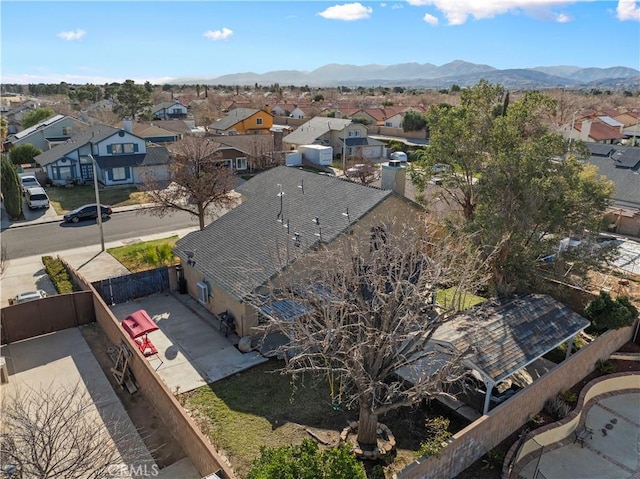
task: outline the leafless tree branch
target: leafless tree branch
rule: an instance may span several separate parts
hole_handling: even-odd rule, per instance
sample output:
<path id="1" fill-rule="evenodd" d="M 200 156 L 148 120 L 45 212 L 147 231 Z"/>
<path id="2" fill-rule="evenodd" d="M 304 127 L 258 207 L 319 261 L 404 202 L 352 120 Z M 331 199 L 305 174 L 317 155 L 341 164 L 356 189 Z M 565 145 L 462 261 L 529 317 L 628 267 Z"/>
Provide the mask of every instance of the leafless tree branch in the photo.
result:
<path id="1" fill-rule="evenodd" d="M 40 389 L 19 389 L 11 396 L 2 398 L 2 426 L 0 432 L 0 454 L 4 465 L 12 464 L 18 469 L 13 477 L 19 479 L 37 478 L 44 479 L 93 479 L 104 478 L 125 462 L 120 451 L 126 452 L 127 460 L 139 460 L 149 455 L 131 425 L 112 414 L 97 410 L 94 400 L 77 385 L 64 388 L 58 385 Z"/>

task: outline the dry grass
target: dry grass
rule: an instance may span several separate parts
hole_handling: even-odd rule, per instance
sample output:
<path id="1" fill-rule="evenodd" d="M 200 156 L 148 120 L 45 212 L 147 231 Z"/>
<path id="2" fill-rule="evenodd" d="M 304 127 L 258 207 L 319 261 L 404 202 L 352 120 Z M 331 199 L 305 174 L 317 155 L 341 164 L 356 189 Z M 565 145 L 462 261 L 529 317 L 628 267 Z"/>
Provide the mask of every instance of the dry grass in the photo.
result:
<path id="1" fill-rule="evenodd" d="M 54 208 L 57 214 L 63 214 L 85 204 L 95 203 L 95 191 L 93 186 L 87 185 L 78 185 L 70 187 L 57 186 L 47 188 L 47 194 L 49 197 L 51 206 Z M 135 205 L 149 202 L 148 194 L 133 187 L 115 188 L 101 189 L 99 192 L 101 203 L 114 207 Z"/>

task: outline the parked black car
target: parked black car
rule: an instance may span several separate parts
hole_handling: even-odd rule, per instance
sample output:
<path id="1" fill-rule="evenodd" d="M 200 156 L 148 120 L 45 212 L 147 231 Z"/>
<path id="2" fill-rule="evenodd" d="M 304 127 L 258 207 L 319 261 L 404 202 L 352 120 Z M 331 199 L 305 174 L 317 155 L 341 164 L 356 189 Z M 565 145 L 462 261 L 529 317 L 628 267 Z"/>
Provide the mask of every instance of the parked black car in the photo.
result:
<path id="1" fill-rule="evenodd" d="M 97 208 L 96 204 L 88 204 L 80 207 L 64 215 L 64 221 L 76 223 L 80 221 L 80 220 L 93 219 L 97 218 Z M 104 220 L 112 214 L 112 208 L 107 205 L 100 205 L 101 211 L 101 216 Z"/>

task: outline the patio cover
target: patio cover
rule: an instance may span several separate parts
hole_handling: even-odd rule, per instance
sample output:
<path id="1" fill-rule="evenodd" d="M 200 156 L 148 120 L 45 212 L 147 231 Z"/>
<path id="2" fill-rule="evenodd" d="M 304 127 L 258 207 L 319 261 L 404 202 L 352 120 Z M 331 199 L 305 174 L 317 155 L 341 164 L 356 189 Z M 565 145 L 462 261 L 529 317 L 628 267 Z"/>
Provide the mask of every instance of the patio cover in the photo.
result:
<path id="1" fill-rule="evenodd" d="M 150 317 L 145 310 L 138 310 L 130 315 L 122 321 L 122 326 L 132 339 L 134 339 L 159 329 L 159 328 Z"/>
<path id="2" fill-rule="evenodd" d="M 561 344 L 573 338 L 577 334 L 590 325 L 589 321 L 548 295 L 532 294 L 505 301 L 489 301 L 469 309 L 438 328 L 432 339 L 435 344 L 459 353 L 465 353 L 465 363 L 469 368 L 480 372 L 487 389 L 484 413 L 488 411 L 491 389 L 496 384 L 532 363 Z M 417 373 L 399 370 L 398 374 L 408 380 Z M 433 367 L 433 364 L 423 364 L 422 367 Z"/>

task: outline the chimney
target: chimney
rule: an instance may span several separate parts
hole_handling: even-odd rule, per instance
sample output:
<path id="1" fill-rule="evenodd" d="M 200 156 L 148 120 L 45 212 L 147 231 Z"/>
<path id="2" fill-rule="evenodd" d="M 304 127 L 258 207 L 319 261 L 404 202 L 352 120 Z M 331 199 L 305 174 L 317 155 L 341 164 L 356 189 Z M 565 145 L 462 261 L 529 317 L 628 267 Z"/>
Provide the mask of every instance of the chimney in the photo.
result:
<path id="1" fill-rule="evenodd" d="M 283 130 L 278 128 L 273 131 L 274 151 L 282 151 L 283 147 Z"/>
<path id="2" fill-rule="evenodd" d="M 130 117 L 127 117 L 123 118 L 123 130 L 129 133 L 133 133 L 132 123 L 132 119 Z"/>
<path id="3" fill-rule="evenodd" d="M 591 121 L 587 119 L 584 119 L 582 123 L 580 135 L 580 140 L 585 141 L 585 142 L 589 141 L 589 138 L 591 126 Z"/>
<path id="4" fill-rule="evenodd" d="M 391 190 L 403 197 L 405 193 L 406 173 L 406 169 L 402 164 L 402 162 L 396 160 L 392 160 L 387 163 L 382 165 L 381 184 L 381 188 L 387 190 Z"/>

